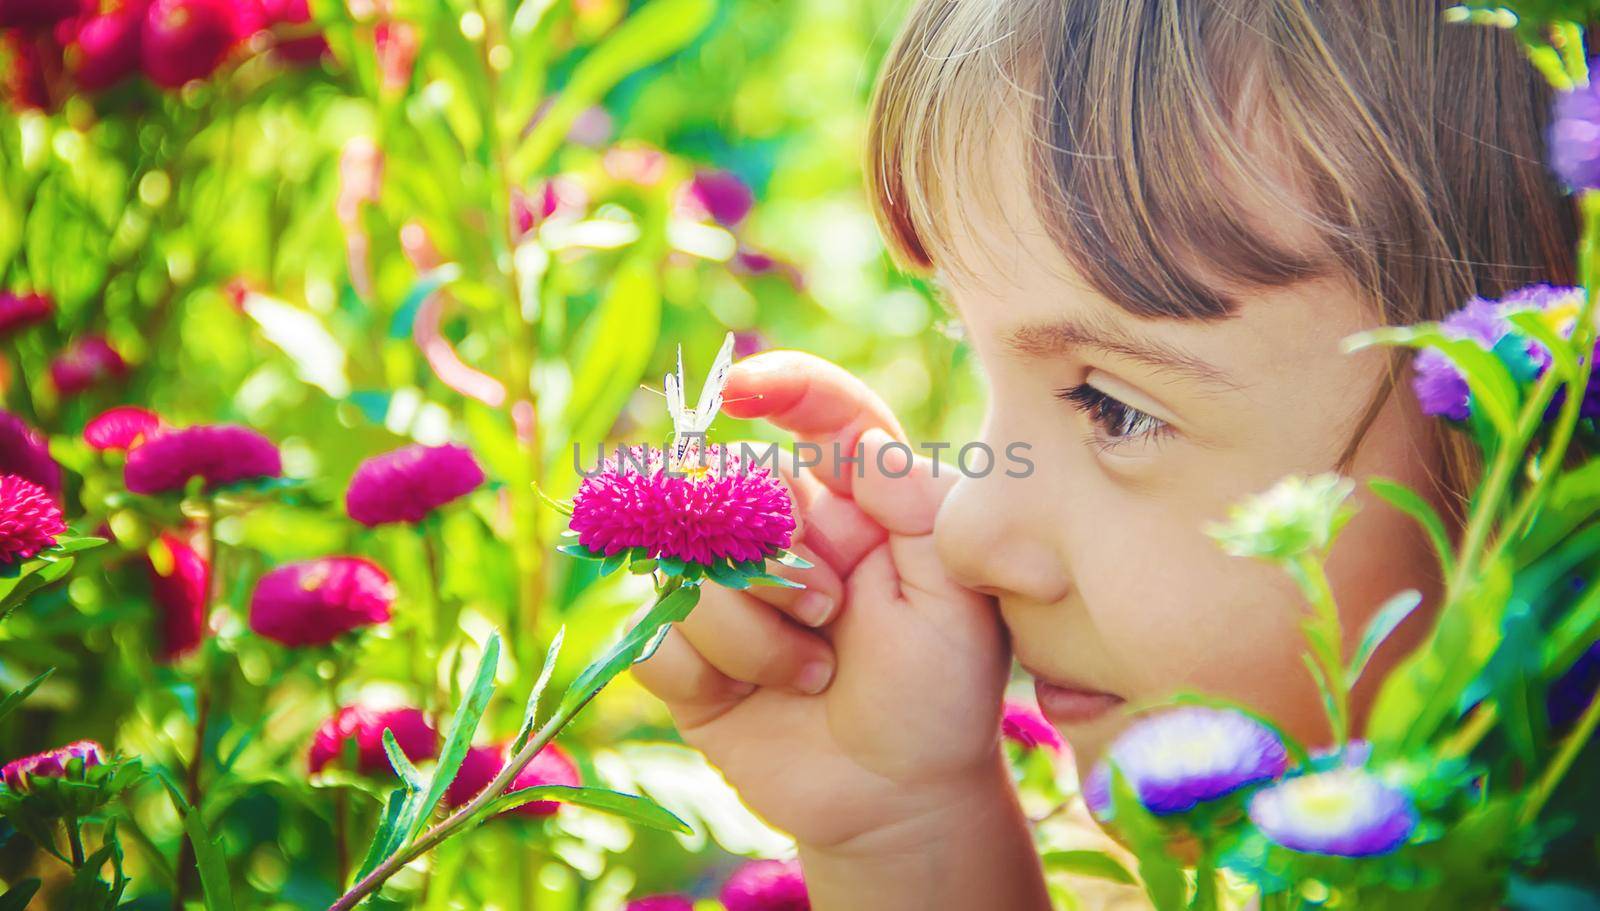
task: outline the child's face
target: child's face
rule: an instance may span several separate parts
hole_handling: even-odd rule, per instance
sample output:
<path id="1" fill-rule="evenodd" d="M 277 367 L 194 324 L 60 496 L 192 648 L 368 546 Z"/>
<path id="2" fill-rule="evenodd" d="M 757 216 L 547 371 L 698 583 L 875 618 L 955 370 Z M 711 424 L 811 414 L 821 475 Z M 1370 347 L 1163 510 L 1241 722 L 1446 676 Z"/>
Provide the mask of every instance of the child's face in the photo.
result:
<path id="1" fill-rule="evenodd" d="M 961 480 L 940 513 L 937 532 L 942 556 L 957 581 L 996 596 L 1019 662 L 1038 679 L 1041 707 L 1071 741 L 1084 769 L 1097 759 L 1128 719 L 1128 709 L 1190 690 L 1244 702 L 1314 744 L 1328 737 L 1319 699 L 1301 658 L 1303 601 L 1291 580 L 1273 565 L 1227 556 L 1202 530 L 1242 497 L 1265 490 L 1286 475 L 1333 471 L 1380 385 L 1385 353 L 1341 354 L 1340 339 L 1379 322 L 1349 289 L 1334 279 L 1239 296 L 1238 316 L 1221 322 L 1135 318 L 1076 279 L 1034 215 L 1017 168 L 999 170 L 1003 220 L 970 207 L 954 241 L 973 274 L 951 270 L 943 283 L 987 375 L 991 395 L 981 438 L 1001 458 L 1012 443 L 1029 443 L 1032 475 L 1010 478 L 1003 470 Z M 1417 587 L 1430 605 L 1438 590 L 1436 567 L 1424 534 L 1396 510 L 1364 493 L 1330 560 L 1329 573 L 1342 608 L 1349 652 L 1369 616 L 1394 593 Z M 1425 418 L 1404 384 L 1389 397 L 1346 474 L 1395 479 L 1439 501 L 1429 480 L 1441 461 Z M 1381 679 L 1424 628 L 1425 608 L 1379 654 L 1353 701 L 1358 721 Z"/>

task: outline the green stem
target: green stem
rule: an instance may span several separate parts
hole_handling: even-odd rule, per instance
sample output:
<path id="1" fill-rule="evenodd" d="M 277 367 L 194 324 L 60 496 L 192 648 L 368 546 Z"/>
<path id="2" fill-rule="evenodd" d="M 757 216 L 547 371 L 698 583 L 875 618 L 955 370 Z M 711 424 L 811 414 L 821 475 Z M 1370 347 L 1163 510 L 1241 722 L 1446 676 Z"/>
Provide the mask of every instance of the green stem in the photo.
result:
<path id="1" fill-rule="evenodd" d="M 1308 635 L 1308 644 L 1324 675 L 1332 705 L 1330 721 L 1336 745 L 1342 746 L 1349 737 L 1349 682 L 1344 669 L 1343 650 L 1343 629 L 1336 601 L 1324 568 L 1322 555 L 1301 554 L 1292 565 L 1292 571 L 1311 607 L 1312 615 L 1306 624 L 1316 635 Z"/>
<path id="2" fill-rule="evenodd" d="M 71 864 L 74 869 L 81 868 L 85 863 L 86 857 L 79 820 L 75 817 L 66 817 L 65 826 L 69 843 Z"/>
<path id="3" fill-rule="evenodd" d="M 1574 727 L 1563 741 L 1556 755 L 1530 791 L 1521 813 L 1522 825 L 1528 825 L 1535 821 L 1543 807 L 1552 795 L 1570 767 L 1590 740 L 1600 722 L 1600 693 L 1596 693 Z"/>
<path id="4" fill-rule="evenodd" d="M 1218 907 L 1218 873 L 1216 861 L 1216 849 L 1213 838 L 1207 833 L 1202 833 L 1200 841 L 1200 853 L 1196 869 L 1196 891 L 1191 906 L 1191 911 L 1215 911 Z"/>

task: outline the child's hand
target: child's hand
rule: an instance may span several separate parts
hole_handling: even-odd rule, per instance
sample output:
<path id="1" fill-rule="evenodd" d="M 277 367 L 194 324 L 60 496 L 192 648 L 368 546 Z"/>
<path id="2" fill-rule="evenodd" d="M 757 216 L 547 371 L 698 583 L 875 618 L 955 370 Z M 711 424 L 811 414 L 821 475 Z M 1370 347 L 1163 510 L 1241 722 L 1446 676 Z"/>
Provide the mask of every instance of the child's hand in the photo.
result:
<path id="1" fill-rule="evenodd" d="M 807 570 L 777 570 L 806 586 L 804 591 L 762 586 L 740 593 L 709 584 L 690 618 L 673 629 L 654 656 L 634 669 L 639 681 L 666 702 L 685 739 L 717 765 L 753 808 L 808 847 L 842 851 L 897 840 L 902 845 L 970 816 L 973 802 L 1007 803 L 996 732 L 1009 656 L 992 602 L 949 581 L 936 554 L 932 536 L 935 514 L 956 473 L 919 456 L 907 469 L 908 450 L 882 447 L 903 436 L 890 410 L 864 383 L 831 363 L 797 352 L 771 352 L 735 366 L 727 388 L 727 414 L 743 418 L 765 418 L 822 448 L 822 464 L 786 476 L 797 503 L 800 527 L 793 550 L 816 566 Z M 862 463 L 841 463 L 835 455 L 853 456 L 862 443 Z"/>

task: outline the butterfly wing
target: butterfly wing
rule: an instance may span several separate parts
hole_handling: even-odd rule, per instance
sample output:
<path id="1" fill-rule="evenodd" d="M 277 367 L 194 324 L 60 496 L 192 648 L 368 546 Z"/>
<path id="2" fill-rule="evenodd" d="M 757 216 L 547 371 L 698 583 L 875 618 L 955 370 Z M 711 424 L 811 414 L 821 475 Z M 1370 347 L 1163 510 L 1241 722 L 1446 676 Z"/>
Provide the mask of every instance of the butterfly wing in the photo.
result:
<path id="1" fill-rule="evenodd" d="M 694 412 L 695 430 L 702 432 L 708 429 L 722 405 L 724 391 L 732 365 L 735 336 L 730 331 L 726 336 L 703 388 Z"/>

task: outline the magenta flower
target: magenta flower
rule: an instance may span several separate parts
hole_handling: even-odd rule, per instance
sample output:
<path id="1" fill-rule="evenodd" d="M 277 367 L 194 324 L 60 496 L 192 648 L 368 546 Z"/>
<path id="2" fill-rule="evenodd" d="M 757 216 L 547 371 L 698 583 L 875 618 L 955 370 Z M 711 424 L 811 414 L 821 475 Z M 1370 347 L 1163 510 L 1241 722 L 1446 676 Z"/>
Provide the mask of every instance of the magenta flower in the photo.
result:
<path id="1" fill-rule="evenodd" d="M 0 28 L 44 29 L 80 13 L 80 0 L 0 0 Z"/>
<path id="2" fill-rule="evenodd" d="M 54 304 L 49 296 L 35 293 L 25 294 L 15 294 L 7 292 L 0 292 L 0 337 L 8 336 L 29 326 L 49 318 L 54 311 Z"/>
<path id="3" fill-rule="evenodd" d="M 1387 854 L 1405 843 L 1417 826 L 1418 815 L 1408 796 L 1363 769 L 1345 767 L 1294 777 L 1265 788 L 1251 798 L 1248 817 L 1268 839 L 1286 848 L 1304 853 L 1352 857 Z"/>
<path id="4" fill-rule="evenodd" d="M 15 109 L 49 111 L 55 107 L 51 89 L 52 82 L 51 73 L 58 71 L 60 48 L 47 39 L 30 40 L 30 36 L 20 31 L 0 32 L 6 54 L 10 57 L 10 69 L 5 74 L 6 91 Z M 31 0 L 13 0 L 25 4 Z"/>
<path id="5" fill-rule="evenodd" d="M 810 902 L 798 860 L 757 860 L 746 863 L 733 872 L 721 890 L 720 899 L 728 911 L 810 911 Z"/>
<path id="6" fill-rule="evenodd" d="M 281 457 L 275 444 L 256 431 L 238 425 L 199 425 L 156 433 L 130 452 L 124 468 L 124 481 L 130 491 L 141 494 L 155 494 L 182 489 L 193 477 L 200 477 L 211 487 L 252 479 L 281 476 Z"/>
<path id="7" fill-rule="evenodd" d="M 1054 753 L 1060 753 L 1066 746 L 1058 731 L 1045 718 L 1036 705 L 1007 699 L 1003 707 L 1001 730 L 1004 739 L 1017 744 L 1025 750 L 1044 748 Z"/>
<path id="8" fill-rule="evenodd" d="M 327 645 L 347 632 L 388 621 L 397 591 L 389 576 L 377 565 L 360 557 L 329 557 L 281 566 L 263 575 L 256 585 L 250 608 L 249 624 L 254 633 L 292 647 Z"/>
<path id="9" fill-rule="evenodd" d="M 6 787 L 17 793 L 27 793 L 31 778 L 65 778 L 68 774 L 68 764 L 75 759 L 82 759 L 85 769 L 105 763 L 105 751 L 97 742 L 90 740 L 81 740 L 56 748 L 11 761 L 0 768 L 0 778 Z"/>
<path id="10" fill-rule="evenodd" d="M 354 743 L 356 751 L 356 771 L 363 775 L 376 776 L 393 772 L 383 745 L 383 730 L 391 730 L 402 753 L 415 764 L 438 756 L 438 735 L 419 708 L 380 710 L 352 704 L 341 709 L 321 725 L 315 733 L 308 757 L 309 771 L 316 773 L 341 759 L 347 743 Z"/>
<path id="11" fill-rule="evenodd" d="M 54 547 L 59 536 L 67 531 L 60 507 L 45 488 L 23 477 L 13 474 L 0 474 L 0 567 L 10 567 L 32 558 L 42 551 Z"/>
<path id="12" fill-rule="evenodd" d="M 255 3 L 259 7 L 260 27 L 270 29 L 278 26 L 303 27 L 313 22 L 307 0 L 243 0 Z M 314 62 L 329 50 L 327 43 L 320 35 L 312 35 L 278 41 L 273 47 L 273 54 L 287 62 L 301 64 Z"/>
<path id="13" fill-rule="evenodd" d="M 236 12 L 229 0 L 154 0 L 147 10 L 141 36 L 141 68 L 154 84 L 167 89 L 178 89 L 190 81 L 209 77 L 217 68 L 238 40 Z"/>
<path id="14" fill-rule="evenodd" d="M 58 496 L 61 488 L 61 469 L 50 455 L 47 440 L 37 431 L 13 414 L 0 409 L 0 473 L 18 475 L 42 487 L 53 496 Z"/>
<path id="15" fill-rule="evenodd" d="M 141 42 L 148 5 L 141 1 L 126 3 L 101 15 L 92 16 L 80 26 L 68 57 L 77 84 L 86 91 L 97 92 L 110 88 L 138 72 L 141 54 Z"/>
<path id="16" fill-rule="evenodd" d="M 176 535 L 162 533 L 159 540 L 169 556 L 168 565 L 158 568 L 156 563 L 147 558 L 146 565 L 153 600 L 160 613 L 161 633 L 158 657 L 163 662 L 173 662 L 192 652 L 203 641 L 209 594 L 209 566 L 205 558 Z"/>
<path id="17" fill-rule="evenodd" d="M 91 448 L 102 451 L 115 450 L 125 451 L 134 448 L 164 427 L 160 416 L 148 410 L 132 406 L 118 406 L 107 410 L 89 421 L 86 425 L 83 434 L 85 440 Z"/>
<path id="18" fill-rule="evenodd" d="M 735 174 L 725 171 L 701 171 L 694 176 L 684 188 L 681 205 L 686 214 L 694 218 L 709 218 L 726 227 L 735 226 L 747 216 L 753 206 L 754 196 L 749 187 Z"/>
<path id="19" fill-rule="evenodd" d="M 723 560 L 741 562 L 768 559 L 789 546 L 796 525 L 787 488 L 765 467 L 749 467 L 737 456 L 716 445 L 707 447 L 705 460 L 692 459 L 690 470 L 668 470 L 664 451 L 634 447 L 619 459 L 608 459 L 600 470 L 585 478 L 574 497 L 570 526 L 583 547 L 594 553 L 610 556 L 632 548 L 643 548 L 650 558 L 666 557 L 704 566 Z"/>
<path id="20" fill-rule="evenodd" d="M 687 897 L 673 894 L 666 894 L 644 897 L 632 900 L 625 906 L 624 911 L 693 911 L 694 907 L 693 901 Z"/>
<path id="21" fill-rule="evenodd" d="M 1561 92 L 1555 101 L 1554 112 L 1549 128 L 1548 144 L 1551 167 L 1571 190 L 1600 188 L 1600 88 L 1591 82 L 1568 91 Z"/>
<path id="22" fill-rule="evenodd" d="M 65 398 L 75 396 L 106 380 L 118 378 L 126 373 L 126 363 L 102 336 L 87 336 L 80 339 L 53 360 L 50 366 L 51 378 L 59 394 Z"/>
<path id="23" fill-rule="evenodd" d="M 447 806 L 456 807 L 466 804 L 484 790 L 505 766 L 506 747 L 502 746 L 475 746 L 468 752 L 457 775 L 446 790 L 445 801 Z M 544 785 L 560 785 L 574 787 L 581 785 L 579 770 L 571 758 L 553 742 L 541 749 L 524 769 L 515 776 L 507 789 L 507 793 Z M 551 816 L 560 808 L 557 801 L 542 800 L 527 803 L 506 812 L 529 817 Z"/>
<path id="24" fill-rule="evenodd" d="M 1287 750 L 1277 735 L 1262 724 L 1237 711 L 1194 706 L 1170 710 L 1141 719 L 1116 739 L 1108 754 L 1141 803 L 1154 815 L 1169 815 L 1185 812 L 1204 802 L 1220 799 L 1246 788 L 1282 776 L 1288 764 Z M 1104 760 L 1095 767 L 1084 784 L 1084 800 L 1095 815 L 1105 820 L 1111 812 L 1110 768 Z"/>
<path id="25" fill-rule="evenodd" d="M 469 449 L 456 443 L 439 446 L 412 445 L 367 459 L 356 469 L 346 493 L 346 511 L 353 520 L 370 527 L 382 524 L 420 521 L 434 510 L 476 489 L 485 479 L 484 473 Z"/>

